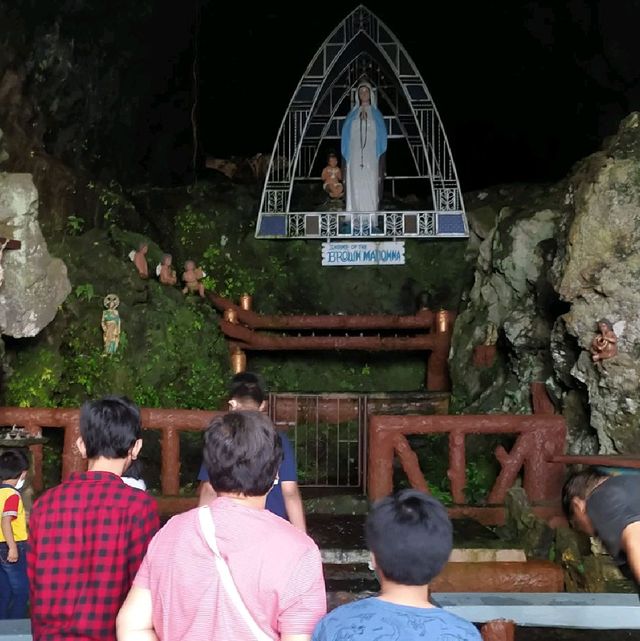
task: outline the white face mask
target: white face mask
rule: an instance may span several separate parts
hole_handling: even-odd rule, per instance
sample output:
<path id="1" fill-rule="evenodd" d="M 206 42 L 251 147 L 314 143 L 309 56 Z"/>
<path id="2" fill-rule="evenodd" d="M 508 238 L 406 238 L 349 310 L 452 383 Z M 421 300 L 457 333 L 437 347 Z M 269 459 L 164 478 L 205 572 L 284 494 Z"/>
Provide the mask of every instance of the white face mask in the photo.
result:
<path id="1" fill-rule="evenodd" d="M 25 483 L 25 479 L 23 477 L 16 482 L 16 489 L 19 490 L 23 487 Z"/>

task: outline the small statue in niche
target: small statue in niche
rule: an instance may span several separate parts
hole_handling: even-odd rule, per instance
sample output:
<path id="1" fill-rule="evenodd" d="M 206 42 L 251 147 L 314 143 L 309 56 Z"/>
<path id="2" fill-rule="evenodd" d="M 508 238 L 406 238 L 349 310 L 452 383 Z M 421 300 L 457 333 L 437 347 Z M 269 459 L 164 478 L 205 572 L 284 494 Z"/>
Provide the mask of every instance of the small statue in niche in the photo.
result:
<path id="1" fill-rule="evenodd" d="M 141 242 L 137 251 L 133 250 L 129 253 L 129 257 L 134 264 L 139 274 L 142 279 L 148 279 L 148 266 L 146 256 L 148 249 L 148 244 L 144 242 Z"/>
<path id="2" fill-rule="evenodd" d="M 617 342 L 619 341 L 615 330 L 622 331 L 624 324 L 623 322 L 616 323 L 615 327 L 608 319 L 600 319 L 597 324 L 599 333 L 594 338 L 591 344 L 590 351 L 593 363 L 603 360 L 611 358 L 617 355 L 618 351 Z"/>
<path id="3" fill-rule="evenodd" d="M 104 349 L 104 353 L 110 355 L 115 354 L 118 348 L 121 328 L 121 321 L 117 307 L 118 308 L 120 302 L 118 296 L 114 294 L 108 294 L 103 301 L 105 309 L 102 314 L 101 326 L 103 331 Z"/>
<path id="4" fill-rule="evenodd" d="M 498 339 L 498 331 L 496 325 L 492 322 L 488 322 L 486 330 L 484 343 L 480 345 L 475 346 L 473 353 L 473 362 L 476 367 L 481 368 L 487 368 L 492 366 L 495 361 L 497 347 L 496 346 Z"/>
<path id="5" fill-rule="evenodd" d="M 486 330 L 486 333 L 484 345 L 487 346 L 496 346 L 498 339 L 498 331 L 496 325 L 492 322 L 488 322 Z"/>
<path id="6" fill-rule="evenodd" d="M 205 292 L 204 285 L 201 281 L 206 275 L 204 271 L 201 268 L 197 267 L 195 261 L 191 260 L 185 261 L 185 264 L 182 279 L 186 286 L 182 289 L 183 294 L 193 293 L 197 292 L 203 299 L 205 296 Z"/>
<path id="7" fill-rule="evenodd" d="M 342 173 L 340 168 L 338 165 L 338 158 L 335 152 L 330 152 L 327 157 L 327 165 L 322 172 L 323 188 L 330 198 L 335 199 L 341 198 L 344 194 L 344 186 L 342 180 Z"/>
<path id="8" fill-rule="evenodd" d="M 176 285 L 177 281 L 177 276 L 172 264 L 172 254 L 164 254 L 162 258 L 161 263 L 156 266 L 156 273 L 161 284 L 172 286 Z"/>

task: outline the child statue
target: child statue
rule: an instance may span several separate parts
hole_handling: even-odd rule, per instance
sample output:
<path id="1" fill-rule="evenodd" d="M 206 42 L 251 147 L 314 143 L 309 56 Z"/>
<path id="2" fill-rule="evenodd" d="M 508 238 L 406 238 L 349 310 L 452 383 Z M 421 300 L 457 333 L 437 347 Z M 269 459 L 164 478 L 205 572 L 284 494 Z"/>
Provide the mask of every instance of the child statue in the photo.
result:
<path id="1" fill-rule="evenodd" d="M 148 249 L 148 244 L 144 242 L 141 242 L 137 251 L 133 250 L 129 253 L 129 257 L 134 264 L 141 278 L 146 280 L 148 277 L 148 266 L 146 256 Z"/>
<path id="2" fill-rule="evenodd" d="M 335 152 L 330 152 L 327 157 L 327 165 L 322 172 L 323 188 L 328 194 L 330 198 L 335 199 L 341 198 L 344 194 L 344 186 L 342 182 L 342 173 L 340 168 L 338 165 L 338 158 Z"/>
<path id="3" fill-rule="evenodd" d="M 605 318 L 598 321 L 598 329 L 600 334 L 595 336 L 591 344 L 590 350 L 592 357 L 592 361 L 595 362 L 611 358 L 617 355 L 618 350 L 617 345 L 618 339 L 611 322 Z"/>
<path id="4" fill-rule="evenodd" d="M 198 292 L 201 298 L 205 297 L 204 283 L 200 282 L 206 275 L 202 269 L 196 266 L 196 262 L 192 260 L 187 260 L 184 267 L 185 270 L 182 276 L 182 279 L 186 286 L 182 289 L 183 294 Z"/>
<path id="5" fill-rule="evenodd" d="M 156 275 L 158 276 L 160 283 L 171 286 L 174 286 L 177 282 L 177 276 L 175 271 L 172 266 L 172 254 L 164 254 L 162 258 L 161 263 L 156 266 Z"/>
<path id="6" fill-rule="evenodd" d="M 118 310 L 119 302 L 119 297 L 114 294 L 108 294 L 104 299 L 103 303 L 105 308 L 102 314 L 102 319 L 101 324 L 103 332 L 104 348 L 104 353 L 110 355 L 115 354 L 118 348 L 121 328 L 121 322 Z"/>

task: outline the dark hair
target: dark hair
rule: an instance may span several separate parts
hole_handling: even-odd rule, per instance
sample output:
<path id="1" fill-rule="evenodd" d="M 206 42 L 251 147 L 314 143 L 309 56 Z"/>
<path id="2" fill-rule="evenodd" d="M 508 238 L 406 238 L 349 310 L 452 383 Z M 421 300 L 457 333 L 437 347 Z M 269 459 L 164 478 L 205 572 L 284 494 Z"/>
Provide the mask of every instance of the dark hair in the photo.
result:
<path id="1" fill-rule="evenodd" d="M 27 456 L 21 450 L 8 450 L 0 453 L 0 483 L 12 479 L 17 479 L 21 474 L 29 469 L 29 462 Z"/>
<path id="2" fill-rule="evenodd" d="M 404 489 L 375 503 L 366 520 L 365 531 L 368 549 L 375 555 L 376 564 L 387 579 L 403 585 L 425 585 L 441 572 L 450 555 L 453 544 L 452 525 L 445 508 L 436 498 L 417 490 Z"/>
<path id="3" fill-rule="evenodd" d="M 586 500 L 591 493 L 602 481 L 610 476 L 596 468 L 591 467 L 581 471 L 572 473 L 565 481 L 562 491 L 562 505 L 564 513 L 568 520 L 571 520 L 573 513 L 573 499 L 576 498 Z"/>
<path id="4" fill-rule="evenodd" d="M 331 158 L 332 157 L 338 157 L 336 152 L 332 149 L 333 150 L 329 150 L 329 151 L 327 154 L 327 159 Z"/>
<path id="5" fill-rule="evenodd" d="M 96 458 L 101 456 L 110 459 L 121 459 L 126 458 L 130 450 L 138 439 L 142 438 L 142 432 L 139 408 L 127 397 L 108 396 L 98 400 L 88 401 L 83 404 L 80 415 L 80 432 L 86 448 L 86 454 L 89 459 Z"/>
<path id="6" fill-rule="evenodd" d="M 237 411 L 213 418 L 205 434 L 204 461 L 212 487 L 217 492 L 239 493 L 248 496 L 261 496 L 266 494 L 273 484 L 283 457 L 280 439 L 271 421 L 264 413 L 256 411 Z"/>
<path id="7" fill-rule="evenodd" d="M 253 402 L 258 406 L 262 404 L 265 398 L 264 388 L 260 377 L 256 374 L 249 372 L 242 372 L 235 375 L 232 379 L 230 386 L 230 398 L 243 402 Z"/>
<path id="8" fill-rule="evenodd" d="M 598 320 L 597 324 L 599 325 L 601 324 L 605 324 L 609 330 L 613 330 L 613 327 L 612 322 L 605 318 L 601 318 L 603 319 Z"/>

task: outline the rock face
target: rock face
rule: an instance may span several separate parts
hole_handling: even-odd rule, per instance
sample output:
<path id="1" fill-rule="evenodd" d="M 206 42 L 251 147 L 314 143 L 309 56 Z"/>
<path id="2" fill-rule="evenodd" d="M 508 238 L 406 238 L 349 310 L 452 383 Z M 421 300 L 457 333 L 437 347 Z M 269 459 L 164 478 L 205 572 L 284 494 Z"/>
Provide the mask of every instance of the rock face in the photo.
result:
<path id="1" fill-rule="evenodd" d="M 463 303 L 463 310 L 457 319 L 450 362 L 456 405 L 459 410 L 483 412 L 496 411 L 517 413 L 530 411 L 529 382 L 546 380 L 552 373 L 549 345 L 552 324 L 546 310 L 554 297 L 547 276 L 559 221 L 563 216 L 561 187 L 512 187 L 472 195 L 468 200 L 471 233 L 469 259 L 476 262 L 474 282 Z M 493 363 L 480 367 L 473 365 L 473 351 L 485 342 L 492 326 L 497 329 L 497 357 Z"/>
<path id="2" fill-rule="evenodd" d="M 560 341 L 572 336 L 582 350 L 576 362 L 567 361 L 555 342 L 552 346 L 554 359 L 562 372 L 571 365 L 570 374 L 586 386 L 591 410 L 591 426 L 596 429 L 601 452 L 633 453 L 639 451 L 640 421 L 640 367 L 637 360 L 640 355 L 640 206 L 640 119 L 638 114 L 632 114 L 622 124 L 616 137 L 611 140 L 605 150 L 585 160 L 571 178 L 573 203 L 576 214 L 567 231 L 566 249 L 553 268 L 557 275 L 557 289 L 561 297 L 572 305 L 561 321 Z M 620 322 L 617 357 L 593 364 L 587 352 L 599 318 L 606 318 L 616 325 Z"/>
<path id="3" fill-rule="evenodd" d="M 4 281 L 0 288 L 0 333 L 17 338 L 34 336 L 53 320 L 60 305 L 72 290 L 64 263 L 59 259 L 51 257 L 37 221 L 38 196 L 30 174 L 0 174 L 0 236 L 21 240 L 22 246 L 19 250 L 6 251 L 3 257 Z"/>
<path id="4" fill-rule="evenodd" d="M 617 134 L 606 142 L 604 149 L 581 161 L 565 181 L 545 187 L 509 187 L 472 195 L 468 198 L 472 233 L 468 258 L 476 263 L 474 283 L 467 294 L 456 328 L 452 349 L 452 375 L 456 408 L 462 410 L 530 412 L 529 386 L 532 381 L 545 381 L 559 410 L 568 420 L 571 452 L 632 454 L 640 452 L 640 364 L 640 288 L 640 115 L 633 114 L 623 121 Z M 618 330 L 618 355 L 595 365 L 590 358 L 589 348 L 601 317 L 612 321 Z M 474 348 L 484 342 L 490 322 L 497 328 L 497 356 L 493 365 L 474 366 L 471 357 Z"/>

